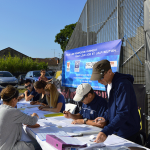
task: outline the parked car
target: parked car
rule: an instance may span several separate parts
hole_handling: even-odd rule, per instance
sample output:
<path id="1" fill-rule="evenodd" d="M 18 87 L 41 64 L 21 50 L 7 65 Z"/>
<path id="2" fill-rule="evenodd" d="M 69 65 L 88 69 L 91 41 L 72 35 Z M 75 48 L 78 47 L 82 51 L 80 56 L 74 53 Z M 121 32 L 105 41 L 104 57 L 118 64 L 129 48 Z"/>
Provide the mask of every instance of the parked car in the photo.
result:
<path id="1" fill-rule="evenodd" d="M 19 85 L 24 84 L 24 82 L 26 74 L 20 74 L 18 77 L 18 83 Z"/>
<path id="2" fill-rule="evenodd" d="M 33 83 L 39 80 L 37 79 L 41 76 L 40 71 L 41 70 L 37 70 L 35 71 L 30 71 L 26 74 L 25 79 L 25 80 L 28 79 L 32 80 Z M 47 71 L 45 75 L 48 79 L 49 81 L 52 77 L 52 75 L 51 77 Z"/>
<path id="3" fill-rule="evenodd" d="M 0 71 L 0 87 L 4 88 L 8 85 L 11 85 L 17 88 L 18 86 L 18 79 L 14 76 L 8 71 Z"/>
<path id="4" fill-rule="evenodd" d="M 49 70 L 51 71 L 46 71 L 51 75 L 49 76 L 54 76 L 55 72 L 56 71 Z"/>

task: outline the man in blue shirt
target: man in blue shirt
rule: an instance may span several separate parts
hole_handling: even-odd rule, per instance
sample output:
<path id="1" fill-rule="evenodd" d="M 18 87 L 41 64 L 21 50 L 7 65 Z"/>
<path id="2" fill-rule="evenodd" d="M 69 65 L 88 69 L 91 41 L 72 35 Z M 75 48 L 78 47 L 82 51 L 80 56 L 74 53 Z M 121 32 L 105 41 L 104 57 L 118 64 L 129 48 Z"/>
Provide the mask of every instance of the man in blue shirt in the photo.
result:
<path id="1" fill-rule="evenodd" d="M 26 79 L 25 84 L 25 88 L 27 89 L 22 95 L 18 97 L 18 100 L 22 100 L 20 99 L 25 98 L 26 101 L 35 101 L 39 100 L 40 96 L 39 98 L 39 95 L 35 90 L 33 86 L 33 84 L 31 80 L 30 79 Z"/>
<path id="2" fill-rule="evenodd" d="M 133 87 L 133 83 L 134 79 L 132 75 L 126 74 L 117 73 L 113 73 L 110 64 L 111 63 L 107 60 L 102 60 L 94 64 L 92 73 L 91 80 L 98 80 L 98 82 L 106 86 L 106 88 L 108 99 L 108 109 L 105 113 L 104 117 L 99 117 L 95 119 L 95 122 L 105 128 L 98 134 L 96 139 L 95 142 L 99 143 L 105 141 L 108 135 L 115 134 L 116 134 L 121 137 L 125 138 L 131 141 L 135 142 L 138 136 L 139 136 L 140 124 L 140 118 L 139 116 L 137 104 L 136 97 Z M 110 123 L 106 126 L 104 126 L 108 123 Z"/>
<path id="3" fill-rule="evenodd" d="M 72 114 L 68 111 L 64 111 L 64 117 L 69 118 L 70 118 L 74 119 L 73 124 L 86 124 L 90 125 L 97 126 L 99 127 L 100 125 L 95 123 L 94 120 L 95 118 L 99 117 L 103 117 L 104 113 L 107 109 L 107 101 L 103 98 L 99 96 L 95 93 L 94 92 L 90 84 L 86 83 L 83 83 L 78 86 L 76 90 L 76 94 L 73 100 L 77 102 L 82 101 L 82 107 L 81 111 L 77 114 Z"/>

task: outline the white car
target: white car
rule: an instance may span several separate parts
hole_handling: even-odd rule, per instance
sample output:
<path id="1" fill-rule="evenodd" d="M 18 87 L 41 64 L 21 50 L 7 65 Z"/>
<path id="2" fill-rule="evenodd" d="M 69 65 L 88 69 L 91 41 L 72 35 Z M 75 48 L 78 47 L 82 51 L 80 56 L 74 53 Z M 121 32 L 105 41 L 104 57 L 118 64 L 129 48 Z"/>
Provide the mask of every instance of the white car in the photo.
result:
<path id="1" fill-rule="evenodd" d="M 8 85 L 11 85 L 17 88 L 18 86 L 18 79 L 9 72 L 7 71 L 0 71 L 0 87 L 4 88 Z"/>

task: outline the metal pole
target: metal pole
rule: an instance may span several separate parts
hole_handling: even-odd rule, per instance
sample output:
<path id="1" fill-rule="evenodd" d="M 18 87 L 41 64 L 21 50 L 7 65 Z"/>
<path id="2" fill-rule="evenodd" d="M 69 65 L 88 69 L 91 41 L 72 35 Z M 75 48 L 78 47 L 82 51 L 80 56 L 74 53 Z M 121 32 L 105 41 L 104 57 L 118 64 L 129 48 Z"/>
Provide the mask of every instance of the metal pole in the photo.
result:
<path id="1" fill-rule="evenodd" d="M 119 40 L 119 0 L 117 0 L 117 37 Z"/>
<path id="2" fill-rule="evenodd" d="M 87 27 L 87 45 L 89 45 L 89 25 L 88 21 L 89 23 L 88 12 L 88 0 L 87 0 L 86 5 L 86 15 Z"/>

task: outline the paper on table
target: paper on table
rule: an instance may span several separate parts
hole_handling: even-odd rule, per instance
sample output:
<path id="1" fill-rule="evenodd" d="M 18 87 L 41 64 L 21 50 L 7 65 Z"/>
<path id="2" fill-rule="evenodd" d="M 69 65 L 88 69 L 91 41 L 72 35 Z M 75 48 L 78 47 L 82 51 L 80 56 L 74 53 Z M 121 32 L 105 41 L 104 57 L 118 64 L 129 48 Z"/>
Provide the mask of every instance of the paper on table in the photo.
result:
<path id="1" fill-rule="evenodd" d="M 31 128 L 30 131 L 31 129 L 33 133 L 34 132 L 42 141 L 46 140 L 46 135 L 48 134 L 58 136 L 69 136 L 67 133 L 56 127 L 48 127 L 44 128 Z"/>
<path id="2" fill-rule="evenodd" d="M 115 135 L 111 135 L 107 137 L 107 138 L 103 143 L 106 145 L 114 145 L 127 142 L 127 140 L 122 138 L 117 138 L 119 137 Z"/>
<path id="3" fill-rule="evenodd" d="M 68 137 L 58 136 L 56 136 L 67 144 L 78 145 L 84 145 L 84 143 L 73 137 Z"/>

